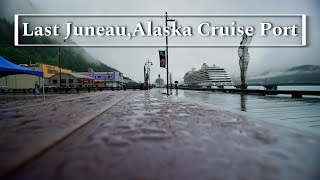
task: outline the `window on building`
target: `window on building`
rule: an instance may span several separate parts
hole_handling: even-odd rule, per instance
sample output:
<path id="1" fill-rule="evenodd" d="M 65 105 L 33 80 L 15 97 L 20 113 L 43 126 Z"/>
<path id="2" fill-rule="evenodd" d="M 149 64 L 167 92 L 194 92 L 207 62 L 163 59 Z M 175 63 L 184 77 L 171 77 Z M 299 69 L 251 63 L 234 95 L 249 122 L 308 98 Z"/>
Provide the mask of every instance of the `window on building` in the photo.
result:
<path id="1" fill-rule="evenodd" d="M 49 74 L 59 74 L 59 71 L 58 70 L 54 70 L 48 69 L 47 72 Z"/>
<path id="2" fill-rule="evenodd" d="M 55 79 L 53 79 L 52 83 L 55 84 L 57 84 L 57 80 Z"/>
<path id="3" fill-rule="evenodd" d="M 72 84 L 74 82 L 73 79 L 69 79 L 69 84 Z"/>
<path id="4" fill-rule="evenodd" d="M 66 79 L 61 79 L 61 83 L 66 83 Z"/>
<path id="5" fill-rule="evenodd" d="M 77 83 L 82 83 L 82 79 L 77 79 Z"/>

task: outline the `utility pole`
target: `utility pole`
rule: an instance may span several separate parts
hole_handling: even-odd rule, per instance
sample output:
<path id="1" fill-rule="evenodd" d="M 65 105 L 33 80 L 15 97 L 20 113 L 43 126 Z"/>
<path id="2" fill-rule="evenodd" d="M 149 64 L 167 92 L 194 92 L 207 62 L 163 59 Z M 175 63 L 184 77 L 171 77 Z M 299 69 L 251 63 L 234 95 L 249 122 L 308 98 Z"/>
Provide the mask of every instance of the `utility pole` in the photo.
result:
<path id="1" fill-rule="evenodd" d="M 167 77 L 167 95 L 169 95 L 169 63 L 168 56 L 169 58 L 168 51 L 168 36 L 166 36 L 166 61 Z M 168 24 L 168 20 L 169 22 L 173 22 L 176 20 L 170 19 L 168 17 L 167 11 L 165 14 L 165 24 L 167 28 Z"/>
<path id="2" fill-rule="evenodd" d="M 61 88 L 61 82 L 62 78 L 61 73 L 61 49 L 59 46 L 58 51 L 58 59 L 59 73 L 59 88 Z"/>
<path id="3" fill-rule="evenodd" d="M 61 48 L 59 45 L 58 52 L 58 59 L 59 73 L 59 84 L 60 94 L 61 92 L 61 82 L 62 78 L 61 73 L 61 57 L 62 51 L 61 53 Z M 66 42 L 66 39 L 63 41 Z"/>

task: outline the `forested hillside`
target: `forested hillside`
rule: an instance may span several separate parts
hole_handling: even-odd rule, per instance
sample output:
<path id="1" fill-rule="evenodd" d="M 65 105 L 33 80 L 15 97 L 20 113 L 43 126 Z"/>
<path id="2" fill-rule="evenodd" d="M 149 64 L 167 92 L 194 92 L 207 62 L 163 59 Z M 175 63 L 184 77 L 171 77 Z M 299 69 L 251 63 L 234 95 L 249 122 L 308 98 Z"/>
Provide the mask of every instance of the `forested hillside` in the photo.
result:
<path id="1" fill-rule="evenodd" d="M 52 65 L 58 65 L 58 47 L 14 47 L 14 28 L 13 24 L 9 22 L 4 19 L 0 19 L 0 55 L 7 59 L 16 64 L 29 64 L 30 62 L 35 63 L 44 63 Z M 72 47 L 74 48 L 66 47 L 61 47 L 61 52 L 63 53 L 61 63 L 61 67 L 73 70 L 73 71 L 78 72 L 86 71 L 90 68 L 94 69 L 95 72 L 108 71 L 112 71 L 117 70 L 106 65 L 90 56 L 85 50 L 80 47 Z M 46 38 L 38 39 L 27 37 L 29 38 L 25 40 L 23 38 L 21 43 L 38 43 L 40 41 L 48 43 L 53 43 L 50 39 Z"/>

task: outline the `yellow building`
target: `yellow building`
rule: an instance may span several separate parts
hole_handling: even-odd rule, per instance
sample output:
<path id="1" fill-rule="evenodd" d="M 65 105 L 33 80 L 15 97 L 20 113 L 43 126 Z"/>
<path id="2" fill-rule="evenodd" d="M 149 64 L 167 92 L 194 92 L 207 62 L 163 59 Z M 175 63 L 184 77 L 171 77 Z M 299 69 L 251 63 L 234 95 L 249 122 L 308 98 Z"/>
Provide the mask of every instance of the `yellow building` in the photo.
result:
<path id="1" fill-rule="evenodd" d="M 54 66 L 45 64 L 42 64 L 41 67 L 41 71 L 45 72 L 44 73 L 44 78 L 51 78 L 53 75 L 61 73 L 60 72 L 59 68 L 58 66 Z M 61 72 L 64 73 L 69 74 L 73 71 L 70 70 L 61 68 Z M 35 70 L 37 70 L 36 68 Z"/>

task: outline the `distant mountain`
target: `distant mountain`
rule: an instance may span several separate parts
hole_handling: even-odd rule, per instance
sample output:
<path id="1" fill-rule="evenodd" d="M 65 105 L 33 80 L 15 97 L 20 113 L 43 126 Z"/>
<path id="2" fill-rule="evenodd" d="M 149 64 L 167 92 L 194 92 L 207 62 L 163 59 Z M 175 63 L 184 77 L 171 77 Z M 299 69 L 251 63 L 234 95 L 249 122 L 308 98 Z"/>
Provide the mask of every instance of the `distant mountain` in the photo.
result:
<path id="1" fill-rule="evenodd" d="M 303 65 L 301 66 L 293 67 L 285 71 L 281 72 L 275 72 L 265 73 L 258 75 L 254 77 L 248 77 L 247 83 L 250 84 L 257 84 L 262 83 L 260 84 L 285 83 L 320 83 L 320 66 L 314 65 Z M 240 82 L 238 79 L 236 83 Z"/>
<path id="2" fill-rule="evenodd" d="M 320 71 L 320 66 L 314 65 L 301 65 L 303 66 L 299 66 L 291 68 L 287 70 L 288 72 L 293 71 L 298 71 L 313 72 Z"/>

